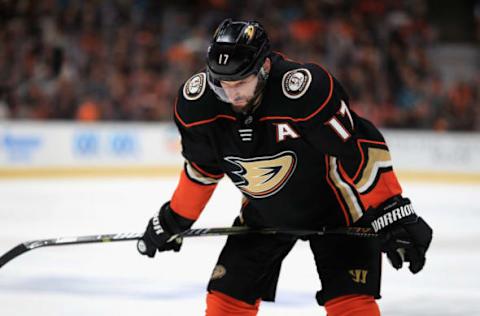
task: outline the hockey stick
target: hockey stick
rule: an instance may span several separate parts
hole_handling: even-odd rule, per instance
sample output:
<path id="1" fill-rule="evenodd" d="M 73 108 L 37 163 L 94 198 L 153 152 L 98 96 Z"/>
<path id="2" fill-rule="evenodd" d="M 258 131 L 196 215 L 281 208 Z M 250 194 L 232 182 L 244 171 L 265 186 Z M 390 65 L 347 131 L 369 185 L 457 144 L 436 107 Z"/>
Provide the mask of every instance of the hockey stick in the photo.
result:
<path id="1" fill-rule="evenodd" d="M 329 228 L 324 228 L 320 230 L 284 229 L 274 228 L 268 228 L 256 229 L 243 226 L 236 226 L 232 227 L 210 228 L 189 229 L 178 235 L 172 236 L 172 238 L 183 237 L 223 236 L 228 235 L 259 234 L 284 234 L 300 236 L 316 235 L 320 236 L 327 235 L 346 235 L 367 238 L 374 238 L 378 236 L 372 229 L 368 228 L 351 227 Z M 22 254 L 31 250 L 42 247 L 92 243 L 127 241 L 139 240 L 143 235 L 143 233 L 119 233 L 117 234 L 107 234 L 71 237 L 63 237 L 48 239 L 28 241 L 20 244 L 10 250 L 0 257 L 0 268 L 8 262 Z"/>

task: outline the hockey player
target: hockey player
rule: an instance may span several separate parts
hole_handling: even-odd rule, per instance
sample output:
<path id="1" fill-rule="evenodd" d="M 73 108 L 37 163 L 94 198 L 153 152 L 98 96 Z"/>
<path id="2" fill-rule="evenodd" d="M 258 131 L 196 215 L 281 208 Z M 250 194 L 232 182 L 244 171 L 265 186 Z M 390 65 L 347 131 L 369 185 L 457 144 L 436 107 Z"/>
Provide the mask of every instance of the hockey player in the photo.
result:
<path id="1" fill-rule="evenodd" d="M 263 27 L 255 21 L 234 21 L 227 19 L 217 28 L 208 51 L 206 69 L 192 76 L 180 88 L 175 105 L 175 122 L 180 132 L 185 163 L 178 185 L 172 197 L 149 222 L 144 235 L 137 245 L 141 253 L 153 258 L 157 251 L 180 250 L 182 240 L 173 236 L 191 227 L 197 219 L 222 177 L 226 174 L 244 195 L 239 217 L 233 225 L 306 229 L 348 226 L 371 227 L 381 235 L 379 239 L 342 236 L 316 236 L 307 238 L 315 261 L 322 288 L 316 295 L 317 302 L 325 307 L 329 316 L 358 315 L 381 315 L 375 300 L 380 298 L 381 251 L 385 252 L 396 270 L 406 261 L 412 274 L 419 272 L 425 264 L 425 255 L 432 238 L 432 230 L 424 220 L 416 215 L 408 198 L 402 197 L 402 190 L 394 173 L 388 148 L 380 132 L 368 121 L 358 116 L 349 106 L 349 97 L 340 84 L 327 70 L 314 63 L 298 63 L 270 50 L 269 40 Z M 221 253 L 208 285 L 206 315 L 256 315 L 261 300 L 273 301 L 282 261 L 296 243 L 294 236 L 241 235 L 229 237 Z"/>

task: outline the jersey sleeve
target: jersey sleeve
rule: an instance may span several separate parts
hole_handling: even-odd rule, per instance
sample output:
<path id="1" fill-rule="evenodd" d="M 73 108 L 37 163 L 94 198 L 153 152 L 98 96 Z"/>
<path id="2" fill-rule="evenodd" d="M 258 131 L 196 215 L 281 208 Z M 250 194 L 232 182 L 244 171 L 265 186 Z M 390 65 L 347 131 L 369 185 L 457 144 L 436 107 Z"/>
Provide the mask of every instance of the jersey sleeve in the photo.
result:
<path id="1" fill-rule="evenodd" d="M 192 104 L 192 101 L 186 100 L 182 95 L 182 90 L 181 88 L 175 104 L 175 116 L 174 120 L 181 136 L 182 154 L 185 159 L 184 167 L 181 173 L 179 181 L 175 191 L 172 197 L 170 206 L 175 212 L 184 217 L 193 220 L 197 220 L 214 191 L 218 183 L 223 177 L 224 173 L 218 164 L 213 147 L 208 136 L 208 128 L 196 123 L 202 120 L 192 120 L 191 117 L 196 119 L 195 114 L 189 113 L 189 109 L 192 105 L 198 107 L 200 104 Z"/>
<path id="2" fill-rule="evenodd" d="M 348 95 L 338 81 L 329 73 L 324 69 L 316 65 L 310 65 L 309 69 L 312 74 L 312 83 L 303 105 L 312 113 L 302 121 L 300 126 L 311 143 L 317 150 L 323 153 L 339 157 L 344 157 L 354 155 L 355 140 L 356 136 L 356 122 L 357 116 L 350 109 Z"/>
<path id="3" fill-rule="evenodd" d="M 196 128 L 194 127 L 190 128 L 181 125 L 181 123 L 175 120 L 178 129 L 180 133 L 181 139 L 182 154 L 185 159 L 195 165 L 200 166 L 199 170 L 204 170 L 206 174 L 210 174 L 219 175 L 224 173 L 219 166 L 215 152 L 208 138 L 208 134 L 203 132 L 201 127 Z"/>
<path id="4" fill-rule="evenodd" d="M 174 107 L 174 121 L 181 136 L 182 154 L 186 160 L 207 176 L 210 175 L 219 176 L 224 174 L 219 165 L 217 156 L 211 138 L 211 123 L 215 121 L 216 110 L 213 105 L 215 101 L 214 93 L 207 89 L 196 88 L 202 92 L 194 96 L 188 93 L 189 89 L 188 86 L 192 84 L 191 81 L 196 78 L 204 85 L 206 85 L 205 73 L 199 73 L 190 78 L 179 90 Z"/>
<path id="5" fill-rule="evenodd" d="M 369 208 L 375 208 L 387 199 L 402 193 L 401 187 L 394 171 L 390 154 L 387 144 L 382 134 L 372 123 L 356 114 L 350 107 L 348 95 L 338 81 L 325 70 L 318 67 L 312 69 L 313 81 L 317 86 L 318 92 L 312 92 L 321 106 L 314 115 L 300 125 L 303 136 L 324 161 L 327 169 L 327 180 L 345 211 L 350 216 L 349 223 L 357 221 Z"/>

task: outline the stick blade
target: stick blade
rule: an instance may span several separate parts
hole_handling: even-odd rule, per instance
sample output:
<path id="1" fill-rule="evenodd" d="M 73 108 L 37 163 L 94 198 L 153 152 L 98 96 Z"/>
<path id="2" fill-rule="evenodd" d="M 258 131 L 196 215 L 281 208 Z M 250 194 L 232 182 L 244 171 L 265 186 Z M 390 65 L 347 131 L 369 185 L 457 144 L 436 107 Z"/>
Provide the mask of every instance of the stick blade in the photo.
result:
<path id="1" fill-rule="evenodd" d="M 30 250 L 30 249 L 25 246 L 23 243 L 16 246 L 6 253 L 0 257 L 0 268 L 4 266 L 7 263 L 18 256 Z"/>

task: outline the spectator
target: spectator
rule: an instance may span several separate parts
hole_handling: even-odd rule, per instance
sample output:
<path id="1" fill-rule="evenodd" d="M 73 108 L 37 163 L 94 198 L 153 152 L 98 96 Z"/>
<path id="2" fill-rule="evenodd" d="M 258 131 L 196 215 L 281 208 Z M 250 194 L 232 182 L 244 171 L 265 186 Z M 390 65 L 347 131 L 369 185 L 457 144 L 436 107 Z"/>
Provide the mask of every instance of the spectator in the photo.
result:
<path id="1" fill-rule="evenodd" d="M 8 0 L 0 2 L 0 85 L 2 92 L 0 99 L 0 116 L 12 119 L 142 120 L 147 121 L 170 120 L 176 87 L 202 66 L 211 28 L 226 16 L 249 18 L 264 17 L 261 21 L 269 31 L 272 40 L 288 57 L 320 63 L 337 75 L 351 95 L 353 107 L 373 119 L 377 125 L 390 127 L 480 130 L 480 95 L 474 82 L 457 83 L 447 86 L 433 69 L 428 57 L 428 51 L 435 43 L 435 30 L 426 18 L 427 1 L 368 0 L 354 1 L 258 1 L 216 0 L 178 1 L 173 4 L 154 0 L 134 1 L 84 1 L 64 0 L 60 1 Z M 477 0 L 473 14 L 476 24 L 478 38 L 480 7 Z"/>

